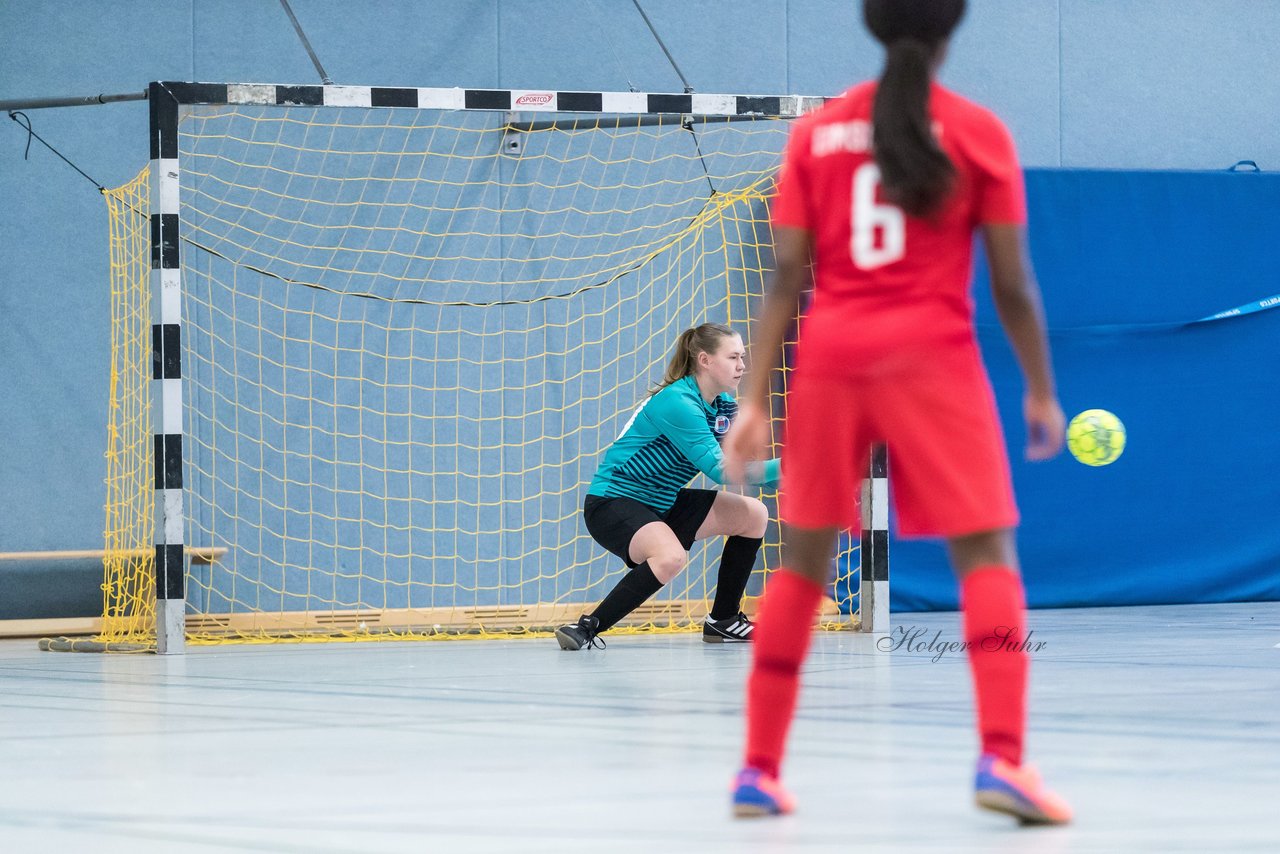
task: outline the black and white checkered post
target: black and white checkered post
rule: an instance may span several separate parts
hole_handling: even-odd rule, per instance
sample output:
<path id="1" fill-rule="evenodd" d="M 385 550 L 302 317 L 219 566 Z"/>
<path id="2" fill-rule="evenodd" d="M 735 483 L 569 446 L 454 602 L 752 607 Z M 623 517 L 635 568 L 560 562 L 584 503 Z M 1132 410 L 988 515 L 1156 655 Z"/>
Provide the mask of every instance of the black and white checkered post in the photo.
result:
<path id="1" fill-rule="evenodd" d="M 862 532 L 861 536 L 859 597 L 860 631 L 886 634 L 889 630 L 888 478 L 888 459 L 886 446 L 877 443 L 872 450 L 868 476 L 862 486 Z"/>
<path id="2" fill-rule="evenodd" d="M 161 654 L 183 653 L 185 634 L 185 574 L 184 551 L 182 335 L 179 218 L 178 102 L 163 84 L 151 83 L 149 90 L 151 181 L 152 210 L 150 214 L 154 299 L 158 304 L 158 323 L 153 323 L 153 375 L 160 404 L 158 427 L 154 435 L 154 453 L 157 526 L 155 569 L 157 652 Z"/>

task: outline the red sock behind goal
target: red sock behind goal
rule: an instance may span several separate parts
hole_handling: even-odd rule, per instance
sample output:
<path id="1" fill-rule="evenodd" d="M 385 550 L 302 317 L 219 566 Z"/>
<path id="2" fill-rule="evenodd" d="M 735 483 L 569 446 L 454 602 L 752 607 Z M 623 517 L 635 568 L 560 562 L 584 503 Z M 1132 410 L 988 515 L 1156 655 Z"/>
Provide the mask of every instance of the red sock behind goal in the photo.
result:
<path id="1" fill-rule="evenodd" d="M 1016 766 L 1021 764 L 1024 738 L 1026 694 L 1029 665 L 1024 643 L 1027 634 L 1024 592 L 1019 576 L 1007 566 L 987 566 L 978 568 L 966 576 L 961 585 L 964 637 L 969 644 L 969 659 L 975 687 L 978 727 L 982 744 L 982 752 L 996 755 Z"/>
<path id="2" fill-rule="evenodd" d="M 794 714 L 799 686 L 799 671 L 810 645 L 814 619 L 824 590 L 820 585 L 784 568 L 774 573 L 769 582 L 757 617 L 753 640 L 753 664 L 747 687 L 747 733 L 745 764 L 777 778 L 788 731 Z"/>

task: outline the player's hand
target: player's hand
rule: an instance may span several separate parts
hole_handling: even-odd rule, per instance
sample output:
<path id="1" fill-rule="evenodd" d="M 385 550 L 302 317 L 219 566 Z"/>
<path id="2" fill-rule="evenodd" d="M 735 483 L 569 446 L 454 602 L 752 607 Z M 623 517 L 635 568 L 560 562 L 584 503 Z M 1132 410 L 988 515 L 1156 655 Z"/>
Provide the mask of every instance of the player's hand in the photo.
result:
<path id="1" fill-rule="evenodd" d="M 1056 398 L 1052 397 L 1044 398 L 1028 395 L 1024 401 L 1024 412 L 1027 428 L 1026 460 L 1041 461 L 1051 459 L 1062 450 L 1065 439 L 1065 419 L 1063 411 Z"/>
<path id="2" fill-rule="evenodd" d="M 748 483 L 747 470 L 749 463 L 766 459 L 768 455 L 770 437 L 768 416 L 762 408 L 755 404 L 744 402 L 722 444 L 724 470 L 727 481 L 734 484 L 744 485 Z"/>

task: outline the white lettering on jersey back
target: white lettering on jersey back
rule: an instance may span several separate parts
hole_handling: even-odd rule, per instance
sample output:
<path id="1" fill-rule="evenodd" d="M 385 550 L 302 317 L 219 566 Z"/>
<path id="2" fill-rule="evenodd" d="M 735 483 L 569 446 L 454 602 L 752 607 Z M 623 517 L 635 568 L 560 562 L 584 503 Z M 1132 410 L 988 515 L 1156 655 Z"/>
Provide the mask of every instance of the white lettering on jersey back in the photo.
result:
<path id="1" fill-rule="evenodd" d="M 863 153 L 871 151 L 873 146 L 873 127 L 870 122 L 863 120 L 855 120 L 847 122 L 815 126 L 811 139 L 811 156 L 818 157 L 840 152 Z M 941 142 L 943 135 L 943 126 L 935 119 L 931 124 L 931 129 L 937 141 Z"/>
<path id="2" fill-rule="evenodd" d="M 811 140 L 811 156 L 818 157 L 839 152 L 865 153 L 871 149 L 872 137 L 872 125 L 863 119 L 848 122 L 820 125 L 814 128 Z"/>

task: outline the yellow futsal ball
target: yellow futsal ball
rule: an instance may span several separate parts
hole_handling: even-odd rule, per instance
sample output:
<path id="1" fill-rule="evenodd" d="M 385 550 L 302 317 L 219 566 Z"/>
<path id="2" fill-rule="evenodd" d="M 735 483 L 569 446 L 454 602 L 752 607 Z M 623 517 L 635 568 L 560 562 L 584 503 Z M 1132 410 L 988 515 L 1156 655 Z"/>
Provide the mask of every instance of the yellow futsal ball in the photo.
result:
<path id="1" fill-rule="evenodd" d="M 1126 431 L 1124 425 L 1116 415 L 1106 410 L 1090 409 L 1080 413 L 1071 420 L 1067 432 L 1067 442 L 1069 450 L 1078 461 L 1090 466 L 1102 466 L 1112 463 L 1121 456 L 1126 443 Z"/>

